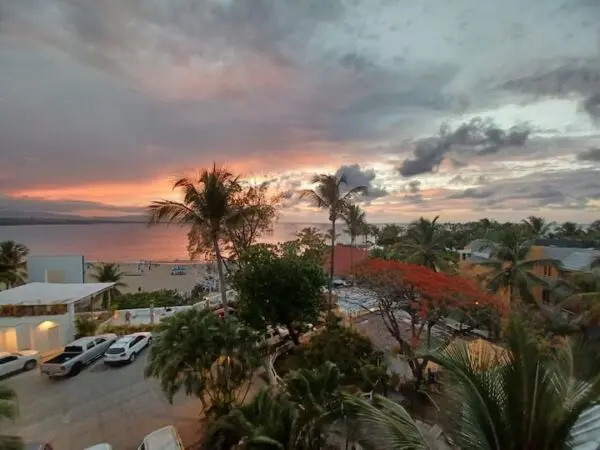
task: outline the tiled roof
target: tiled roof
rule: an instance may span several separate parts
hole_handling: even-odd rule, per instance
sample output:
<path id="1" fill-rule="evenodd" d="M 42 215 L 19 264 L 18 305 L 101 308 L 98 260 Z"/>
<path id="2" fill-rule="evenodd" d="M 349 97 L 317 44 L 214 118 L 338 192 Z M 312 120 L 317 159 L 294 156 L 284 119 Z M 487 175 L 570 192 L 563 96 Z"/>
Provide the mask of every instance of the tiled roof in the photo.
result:
<path id="1" fill-rule="evenodd" d="M 543 248 L 544 258 L 554 259 L 562 261 L 565 257 L 566 258 L 573 253 L 579 251 L 579 248 L 569 247 L 560 247 L 548 246 Z"/>
<path id="2" fill-rule="evenodd" d="M 588 268 L 596 259 L 600 258 L 600 251 L 590 249 L 586 249 L 573 252 L 565 258 L 561 260 L 562 265 L 565 270 L 572 271 L 580 271 Z"/>

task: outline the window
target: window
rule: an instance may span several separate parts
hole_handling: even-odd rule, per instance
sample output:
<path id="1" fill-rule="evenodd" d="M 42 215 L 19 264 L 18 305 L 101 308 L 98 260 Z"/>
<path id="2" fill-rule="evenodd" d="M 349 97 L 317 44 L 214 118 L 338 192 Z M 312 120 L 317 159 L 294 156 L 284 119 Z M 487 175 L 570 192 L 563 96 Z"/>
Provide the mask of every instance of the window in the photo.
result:
<path id="1" fill-rule="evenodd" d="M 550 291 L 546 289 L 545 288 L 542 292 L 542 301 L 545 303 L 549 303 L 550 301 Z"/>
<path id="2" fill-rule="evenodd" d="M 551 276 L 552 274 L 552 267 L 550 266 L 544 266 L 543 268 L 543 272 L 544 276 Z"/>
<path id="3" fill-rule="evenodd" d="M 13 355 L 5 357 L 4 358 L 0 358 L 0 364 L 5 364 L 16 360 L 19 358 L 16 356 L 11 356 Z"/>
<path id="4" fill-rule="evenodd" d="M 138 343 L 139 343 L 142 338 L 141 336 L 137 336 L 137 337 L 133 339 L 129 345 L 129 347 L 132 347 Z"/>
<path id="5" fill-rule="evenodd" d="M 94 342 L 95 342 L 96 345 L 98 345 L 106 341 L 106 339 L 102 338 L 96 338 Z"/>
<path id="6" fill-rule="evenodd" d="M 95 347 L 95 346 L 94 342 L 89 342 L 86 347 L 87 350 L 89 350 Z"/>

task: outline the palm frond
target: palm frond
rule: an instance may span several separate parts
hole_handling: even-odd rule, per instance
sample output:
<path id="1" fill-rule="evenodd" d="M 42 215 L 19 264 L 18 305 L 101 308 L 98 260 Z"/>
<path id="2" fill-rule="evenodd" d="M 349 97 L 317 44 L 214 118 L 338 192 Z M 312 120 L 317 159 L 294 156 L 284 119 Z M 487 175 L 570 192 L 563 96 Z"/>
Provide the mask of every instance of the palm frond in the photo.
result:
<path id="1" fill-rule="evenodd" d="M 375 394 L 372 402 L 350 394 L 343 394 L 343 401 L 344 409 L 358 427 L 359 443 L 366 448 L 383 449 L 426 450 L 435 449 L 428 441 L 408 412 L 403 407 L 389 399 Z"/>

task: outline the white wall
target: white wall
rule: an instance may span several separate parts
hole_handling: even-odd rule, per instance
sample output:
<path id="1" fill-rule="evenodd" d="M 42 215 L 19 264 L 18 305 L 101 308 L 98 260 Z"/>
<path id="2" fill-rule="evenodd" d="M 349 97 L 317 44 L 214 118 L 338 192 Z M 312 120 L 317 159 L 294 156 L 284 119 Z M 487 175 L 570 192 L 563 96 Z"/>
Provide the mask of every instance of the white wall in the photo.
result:
<path id="1" fill-rule="evenodd" d="M 70 283 L 84 283 L 84 258 L 82 255 L 62 256 L 40 256 L 32 255 L 27 257 L 28 282 L 47 282 L 53 280 L 47 280 L 46 276 L 48 272 L 62 272 L 63 280 L 59 282 Z"/>
<path id="2" fill-rule="evenodd" d="M 67 344 L 72 340 L 73 324 L 69 317 L 69 314 L 61 315 L 36 316 L 14 317 L 0 317 L 0 333 L 8 332 L 10 333 L 12 329 L 16 330 L 17 340 L 17 348 L 3 348 L 3 343 L 0 338 L 0 351 L 6 351 L 31 349 L 38 350 L 43 353 L 49 353 L 59 349 Z M 56 327 L 46 328 L 41 329 L 37 326 L 47 321 L 56 325 Z"/>

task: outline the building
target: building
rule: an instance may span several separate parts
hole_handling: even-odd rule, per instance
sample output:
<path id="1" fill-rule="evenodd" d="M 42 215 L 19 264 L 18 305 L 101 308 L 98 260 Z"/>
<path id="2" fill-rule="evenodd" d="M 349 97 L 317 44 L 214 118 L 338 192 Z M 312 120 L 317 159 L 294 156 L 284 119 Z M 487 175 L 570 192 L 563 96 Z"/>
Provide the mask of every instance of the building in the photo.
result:
<path id="1" fill-rule="evenodd" d="M 593 262 L 600 258 L 600 249 L 586 246 L 592 244 L 584 242 L 560 240 L 540 240 L 535 241 L 528 254 L 526 260 L 551 259 L 558 261 L 559 269 L 548 265 L 541 265 L 533 268 L 531 272 L 548 281 L 550 289 L 535 285 L 533 294 L 540 302 L 550 303 L 552 294 L 551 287 L 560 279 L 567 280 L 576 273 L 589 270 Z M 462 257 L 458 268 L 463 274 L 472 278 L 477 278 L 489 270 L 489 268 L 478 265 L 479 262 L 490 260 L 492 251 L 487 242 L 482 240 L 475 240 L 464 249 L 458 252 Z M 499 293 L 508 301 L 508 293 Z"/>
<path id="2" fill-rule="evenodd" d="M 91 305 L 94 298 L 109 290 L 115 283 L 30 283 L 0 292 L 0 351 L 15 351 L 29 349 L 37 350 L 43 354 L 51 354 L 73 340 L 75 333 L 75 326 L 76 306 L 82 306 Z"/>
<path id="3" fill-rule="evenodd" d="M 352 275 L 352 267 L 355 267 L 369 258 L 369 252 L 366 248 L 337 244 L 335 248 L 334 273 L 334 277 L 347 277 Z M 324 266 L 325 271 L 329 274 L 331 257 L 329 251 L 328 251 L 325 257 Z"/>
<path id="4" fill-rule="evenodd" d="M 27 258 L 27 267 L 28 283 L 36 282 L 47 283 L 84 283 L 85 279 L 85 272 L 84 255 L 78 255 L 56 256 L 36 255 L 29 255 Z"/>

